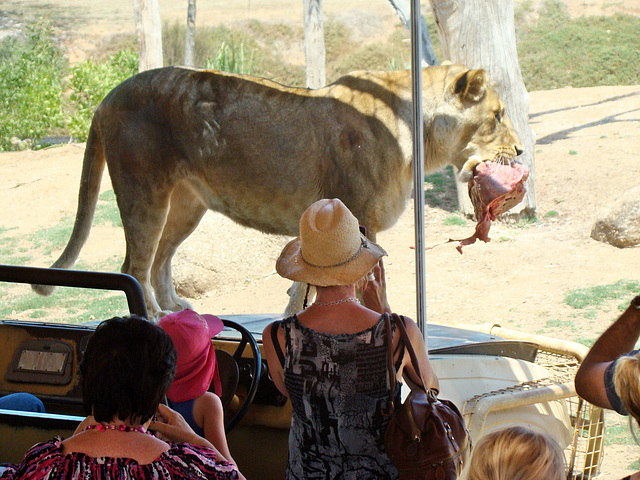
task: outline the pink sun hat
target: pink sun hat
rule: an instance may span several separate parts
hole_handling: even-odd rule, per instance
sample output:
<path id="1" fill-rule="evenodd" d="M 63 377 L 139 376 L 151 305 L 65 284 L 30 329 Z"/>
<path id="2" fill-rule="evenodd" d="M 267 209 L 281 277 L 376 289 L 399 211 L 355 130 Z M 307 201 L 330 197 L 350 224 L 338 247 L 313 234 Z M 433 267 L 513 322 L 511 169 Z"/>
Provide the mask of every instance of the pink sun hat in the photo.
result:
<path id="1" fill-rule="evenodd" d="M 210 339 L 222 331 L 224 326 L 222 320 L 213 315 L 205 314 L 199 314 L 192 310 L 186 309 L 181 311 L 172 313 L 161 318 L 158 325 L 169 334 L 173 341 L 177 354 L 176 374 L 167 392 L 168 399 L 173 402 L 182 402 L 196 398 L 204 394 L 209 388 L 213 380 L 215 392 L 220 396 L 221 388 L 217 368 L 215 350 Z"/>

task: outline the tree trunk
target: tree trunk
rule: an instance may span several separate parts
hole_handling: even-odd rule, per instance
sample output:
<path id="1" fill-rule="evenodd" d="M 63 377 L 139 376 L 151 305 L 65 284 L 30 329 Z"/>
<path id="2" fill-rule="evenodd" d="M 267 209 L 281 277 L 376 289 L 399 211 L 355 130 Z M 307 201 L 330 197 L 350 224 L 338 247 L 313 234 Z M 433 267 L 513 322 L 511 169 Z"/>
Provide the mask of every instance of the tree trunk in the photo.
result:
<path id="1" fill-rule="evenodd" d="M 185 49 L 184 64 L 191 67 L 195 66 L 194 53 L 195 49 L 196 11 L 196 0 L 188 0 L 187 21 L 185 35 Z"/>
<path id="2" fill-rule="evenodd" d="M 421 23 L 422 55 L 423 59 L 427 65 L 438 65 L 438 61 L 432 44 L 428 28 L 424 19 L 424 16 L 421 16 Z M 388 0 L 398 16 L 406 27 L 410 29 L 410 21 L 409 23 L 411 7 L 409 0 Z"/>
<path id="3" fill-rule="evenodd" d="M 315 89 L 323 87 L 326 83 L 325 72 L 325 50 L 322 9 L 322 0 L 303 0 L 304 20 L 304 35 L 306 70 L 306 87 Z"/>
<path id="4" fill-rule="evenodd" d="M 507 216 L 529 217 L 534 215 L 536 208 L 534 180 L 535 173 L 534 162 L 535 134 L 529 126 L 529 96 L 524 85 L 518 61 L 515 36 L 513 0 L 430 0 L 433 9 L 445 59 L 474 68 L 484 68 L 495 85 L 497 91 L 505 103 L 507 113 L 524 144 L 524 152 L 517 159 L 531 170 L 526 186 L 527 192 L 522 202 L 507 213 Z M 461 210 L 468 215 L 473 215 L 473 208 L 468 196 L 466 184 L 458 184 L 458 196 Z"/>
<path id="5" fill-rule="evenodd" d="M 133 0 L 133 6 L 137 37 L 139 54 L 139 71 L 141 72 L 149 69 L 163 67 L 163 61 L 161 27 L 158 0 Z"/>

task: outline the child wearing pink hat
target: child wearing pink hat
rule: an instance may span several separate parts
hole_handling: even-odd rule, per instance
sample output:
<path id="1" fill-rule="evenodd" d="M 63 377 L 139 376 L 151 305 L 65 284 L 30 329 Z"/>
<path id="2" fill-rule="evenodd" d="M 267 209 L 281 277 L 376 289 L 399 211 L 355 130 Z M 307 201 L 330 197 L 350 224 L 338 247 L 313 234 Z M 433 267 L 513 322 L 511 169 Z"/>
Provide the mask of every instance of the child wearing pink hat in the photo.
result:
<path id="1" fill-rule="evenodd" d="M 167 332 L 173 341 L 177 354 L 176 374 L 166 394 L 170 407 L 180 413 L 196 433 L 210 441 L 230 462 L 235 463 L 231 457 L 225 436 L 223 407 L 220 399 L 221 389 L 214 348 L 211 339 L 223 329 L 223 322 L 215 315 L 199 314 L 189 308 L 166 316 L 159 321 L 158 325 Z M 208 389 L 212 383 L 217 395 Z"/>

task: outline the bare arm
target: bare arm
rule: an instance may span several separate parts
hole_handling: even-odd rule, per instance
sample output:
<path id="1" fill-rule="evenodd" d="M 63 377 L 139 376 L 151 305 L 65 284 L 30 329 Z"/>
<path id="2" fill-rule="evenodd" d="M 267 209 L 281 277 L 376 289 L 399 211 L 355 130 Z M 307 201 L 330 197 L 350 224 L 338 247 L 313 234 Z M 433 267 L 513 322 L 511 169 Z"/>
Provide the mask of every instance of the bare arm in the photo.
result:
<path id="1" fill-rule="evenodd" d="M 364 306 L 379 313 L 391 313 L 392 311 L 388 302 L 386 290 L 386 279 L 383 261 L 381 258 L 372 271 L 374 278 L 372 279 L 366 277 L 356 285 L 362 296 Z M 405 316 L 405 323 L 411 343 L 416 353 L 421 373 L 426 387 L 438 389 L 439 383 L 436 375 L 431 366 L 426 349 L 422 333 L 413 320 Z M 417 384 L 419 383 L 418 376 L 413 367 L 409 353 L 405 349 L 405 354 L 402 364 L 403 377 L 407 382 L 411 388 L 417 388 Z"/>
<path id="2" fill-rule="evenodd" d="M 201 425 L 204 431 L 204 437 L 213 444 L 220 453 L 232 463 L 236 464 L 230 453 L 227 442 L 224 426 L 224 413 L 222 403 L 219 397 L 215 394 L 211 392 L 206 392 L 195 400 L 193 409 L 195 418 L 198 424 Z"/>
<path id="3" fill-rule="evenodd" d="M 358 282 L 356 286 L 362 298 L 364 306 L 378 313 L 391 313 L 391 309 L 388 302 L 386 290 L 386 280 L 384 266 L 381 258 L 372 270 L 373 278 L 366 276 Z"/>
<path id="4" fill-rule="evenodd" d="M 579 368 L 575 380 L 576 391 L 582 398 L 595 405 L 605 408 L 611 409 L 612 407 L 607 397 L 604 382 L 604 373 L 607 367 L 619 357 L 633 350 L 640 335 L 640 311 L 630 305 L 611 326 L 597 339 Z"/>
<path id="5" fill-rule="evenodd" d="M 284 374 L 283 369 L 273 344 L 271 335 L 271 331 L 274 327 L 273 322 L 265 328 L 262 335 L 263 347 L 267 361 L 270 376 L 278 389 L 282 394 L 288 397 L 289 396 L 284 383 Z M 284 352 L 285 350 L 284 334 L 281 328 L 279 328 L 277 337 L 282 351 Z"/>

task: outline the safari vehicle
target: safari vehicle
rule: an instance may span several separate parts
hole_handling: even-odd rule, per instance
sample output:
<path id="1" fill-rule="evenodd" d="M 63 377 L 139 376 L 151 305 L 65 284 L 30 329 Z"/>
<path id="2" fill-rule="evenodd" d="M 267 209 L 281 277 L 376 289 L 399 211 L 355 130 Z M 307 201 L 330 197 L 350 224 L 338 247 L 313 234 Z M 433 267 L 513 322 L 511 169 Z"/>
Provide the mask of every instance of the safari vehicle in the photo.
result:
<path id="1" fill-rule="evenodd" d="M 441 394 L 454 401 L 463 413 L 473 440 L 477 441 L 484 433 L 506 425 L 521 424 L 547 432 L 565 447 L 571 478 L 589 479 L 597 477 L 603 453 L 604 424 L 602 411 L 578 399 L 573 386 L 575 372 L 587 349 L 579 344 L 504 329 L 496 325 L 462 328 L 429 324 L 427 329 L 429 354 L 434 368 L 440 380 Z M 88 338 L 102 318 L 80 324 L 22 321 L 0 318 L 0 395 L 28 391 L 43 400 L 47 413 L 28 413 L 0 409 L 0 462 L 19 462 L 27 449 L 35 443 L 58 436 L 70 436 L 83 417 L 78 365 Z M 213 339 L 220 364 L 226 417 L 225 422 L 232 454 L 247 478 L 282 479 L 286 465 L 290 404 L 278 391 L 270 378 L 266 363 L 262 358 L 261 331 L 276 315 L 235 315 L 222 318 L 226 329 Z M 125 296 L 128 311 L 116 312 L 120 315 L 131 313 L 146 316 L 146 309 L 140 286 L 133 277 L 121 274 L 5 266 L 0 266 L 0 282 L 23 283 L 35 283 L 116 291 Z M 9 284 L 0 283 L 0 291 Z"/>

